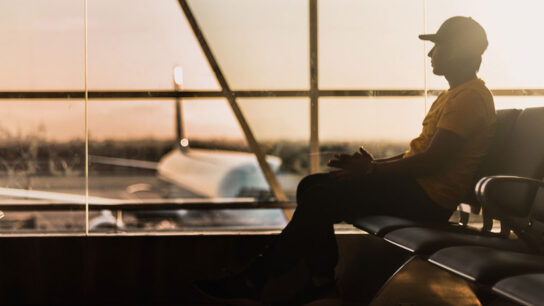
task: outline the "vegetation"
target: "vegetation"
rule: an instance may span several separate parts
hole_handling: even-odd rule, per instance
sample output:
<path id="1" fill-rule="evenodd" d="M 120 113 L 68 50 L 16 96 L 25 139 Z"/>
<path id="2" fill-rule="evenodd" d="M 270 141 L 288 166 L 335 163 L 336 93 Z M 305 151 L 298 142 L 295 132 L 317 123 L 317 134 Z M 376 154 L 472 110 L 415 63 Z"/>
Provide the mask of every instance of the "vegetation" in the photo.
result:
<path id="1" fill-rule="evenodd" d="M 50 142 L 38 136 L 32 136 L 23 138 L 11 138 L 0 143 L 0 175 L 9 177 L 16 176 L 46 175 L 61 176 L 80 176 L 84 174 L 85 156 L 85 146 L 83 140 L 75 140 L 67 142 Z M 146 139 L 122 141 L 115 140 L 95 141 L 90 140 L 89 147 L 89 155 L 95 155 L 158 162 L 164 155 L 175 147 L 175 143 L 170 140 Z M 282 166 L 280 172 L 286 173 L 307 174 L 309 165 L 309 146 L 307 141 L 269 141 L 261 144 L 266 154 L 277 156 L 282 159 Z M 191 147 L 218 150 L 225 150 L 249 152 L 249 148 L 245 142 L 226 141 L 218 139 L 216 140 L 191 140 Z M 357 150 L 361 143 L 347 142 L 326 142 L 321 144 L 320 150 L 322 167 L 336 153 L 350 153 Z M 379 141 L 364 143 L 364 146 L 377 157 L 397 154 L 406 150 L 407 144 L 402 142 Z M 90 171 L 95 174 L 116 174 L 123 175 L 150 171 L 135 168 L 117 167 L 106 165 L 90 164 Z"/>

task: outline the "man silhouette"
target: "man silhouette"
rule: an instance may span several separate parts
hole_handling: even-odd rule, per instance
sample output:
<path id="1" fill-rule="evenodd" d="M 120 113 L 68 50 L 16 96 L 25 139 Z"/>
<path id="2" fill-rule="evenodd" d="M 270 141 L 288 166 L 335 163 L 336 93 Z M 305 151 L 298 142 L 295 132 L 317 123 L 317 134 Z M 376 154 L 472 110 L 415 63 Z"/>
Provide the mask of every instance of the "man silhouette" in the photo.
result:
<path id="1" fill-rule="evenodd" d="M 247 298 L 260 299 L 263 286 L 271 279 L 295 266 L 303 265 L 309 276 L 301 290 L 284 299 L 297 303 L 310 300 L 325 289 L 334 285 L 334 268 L 338 260 L 338 254 L 333 224 L 355 217 L 370 215 L 391 215 L 429 223 L 446 223 L 459 202 L 466 198 L 471 189 L 477 167 L 486 155 L 495 131 L 496 118 L 492 95 L 482 80 L 477 77 L 482 55 L 488 44 L 485 30 L 470 17 L 457 16 L 446 20 L 435 34 L 419 35 L 420 39 L 434 42 L 434 47 L 429 51 L 434 74 L 445 77 L 449 84 L 449 89 L 438 96 L 424 119 L 421 134 L 410 142 L 410 149 L 401 155 L 375 160 L 372 155 L 362 148 L 352 155 L 339 154 L 327 164 L 336 170 L 326 173 L 309 175 L 300 182 L 297 189 L 297 208 L 292 219 L 272 246 L 241 273 L 220 280 L 196 283 L 198 287 L 210 295 L 222 298 Z"/>

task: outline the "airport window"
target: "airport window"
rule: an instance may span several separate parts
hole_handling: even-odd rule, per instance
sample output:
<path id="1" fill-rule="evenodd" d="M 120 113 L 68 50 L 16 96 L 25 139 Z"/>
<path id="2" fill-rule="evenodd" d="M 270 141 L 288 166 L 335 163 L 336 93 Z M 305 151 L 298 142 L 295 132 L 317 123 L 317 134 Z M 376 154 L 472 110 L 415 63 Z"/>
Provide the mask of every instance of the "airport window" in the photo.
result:
<path id="1" fill-rule="evenodd" d="M 537 1 L 522 1 L 513 8 L 510 1 L 376 0 L 161 0 L 49 0 L 43 1 L 7 0 L 0 2 L 5 17 L 0 20 L 0 32 L 4 41 L 0 50 L 0 135 L 0 209 L 5 215 L 0 221 L 0 234 L 66 233 L 71 234 L 198 231 L 215 230 L 280 229 L 293 209 L 297 182 L 308 173 L 327 170 L 325 163 L 334 153 L 351 151 L 363 144 L 378 157 L 403 152 L 411 139 L 419 133 L 421 120 L 438 92 L 448 87 L 442 79 L 433 76 L 426 53 L 432 46 L 417 39 L 417 34 L 435 31 L 445 18 L 456 15 L 472 16 L 486 28 L 490 43 L 479 74 L 494 92 L 496 108 L 521 108 L 544 105 L 544 79 L 540 77 L 544 64 L 540 59 L 544 46 L 534 33 L 544 25 L 538 14 L 544 6 Z"/>
<path id="2" fill-rule="evenodd" d="M 0 1 L 0 9 L 3 13 L 0 22 L 2 45 L 0 49 L 0 90 L 4 93 L 0 102 L 1 124 L 0 156 L 1 190 L 0 202 L 4 216 L 0 221 L 0 233 L 31 234 L 44 232 L 85 233 L 85 132 L 84 125 L 85 111 L 83 95 L 73 96 L 60 94 L 64 92 L 82 92 L 85 86 L 84 73 L 84 19 L 82 13 L 84 6 L 82 1 L 61 0 L 53 1 L 24 1 Z M 37 92 L 52 92 L 57 94 L 39 99 L 32 98 L 32 94 Z M 12 92 L 18 92 L 23 94 L 8 94 Z"/>

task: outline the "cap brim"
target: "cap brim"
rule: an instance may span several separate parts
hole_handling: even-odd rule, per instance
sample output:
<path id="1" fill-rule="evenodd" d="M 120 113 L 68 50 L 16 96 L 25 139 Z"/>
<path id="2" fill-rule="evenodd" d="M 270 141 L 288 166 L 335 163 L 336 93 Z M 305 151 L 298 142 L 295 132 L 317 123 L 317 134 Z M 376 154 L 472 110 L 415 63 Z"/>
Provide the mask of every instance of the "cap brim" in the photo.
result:
<path id="1" fill-rule="evenodd" d="M 435 42 L 436 42 L 438 38 L 436 34 L 421 34 L 420 36 L 419 34 L 419 39 L 424 40 Z"/>

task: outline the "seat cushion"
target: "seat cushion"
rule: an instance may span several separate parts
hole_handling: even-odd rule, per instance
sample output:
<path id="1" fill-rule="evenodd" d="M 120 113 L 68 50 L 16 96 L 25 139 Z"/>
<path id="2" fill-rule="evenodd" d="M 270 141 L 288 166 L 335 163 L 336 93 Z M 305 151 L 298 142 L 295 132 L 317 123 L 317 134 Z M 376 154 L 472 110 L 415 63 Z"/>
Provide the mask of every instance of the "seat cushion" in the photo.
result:
<path id="1" fill-rule="evenodd" d="M 430 256 L 429 261 L 452 272 L 471 280 L 486 284 L 494 284 L 499 280 L 511 276 L 529 273 L 535 273 L 544 272 L 544 257 L 541 256 L 509 251 L 500 250 L 478 246 L 457 246 L 442 249 Z"/>
<path id="2" fill-rule="evenodd" d="M 501 280 L 493 287 L 493 291 L 521 304 L 528 305 L 541 305 L 544 300 L 544 274 L 527 274 L 512 277 Z"/>
<path id="3" fill-rule="evenodd" d="M 414 221 L 397 217 L 389 216 L 365 216 L 350 221 L 354 226 L 376 236 L 382 237 L 386 234 L 393 230 L 405 227 L 415 226 L 422 225 Z"/>
<path id="4" fill-rule="evenodd" d="M 507 250 L 523 252 L 528 252 L 529 250 L 523 242 L 519 240 L 499 238 L 495 236 L 485 235 L 480 232 L 475 230 L 471 231 L 465 229 L 461 232 L 452 230 L 448 231 L 431 228 L 412 227 L 408 228 L 403 228 L 395 230 L 385 235 L 384 239 L 400 247 L 421 255 L 429 255 L 443 248 L 452 246 L 465 245 L 469 245 L 484 246 Z"/>

